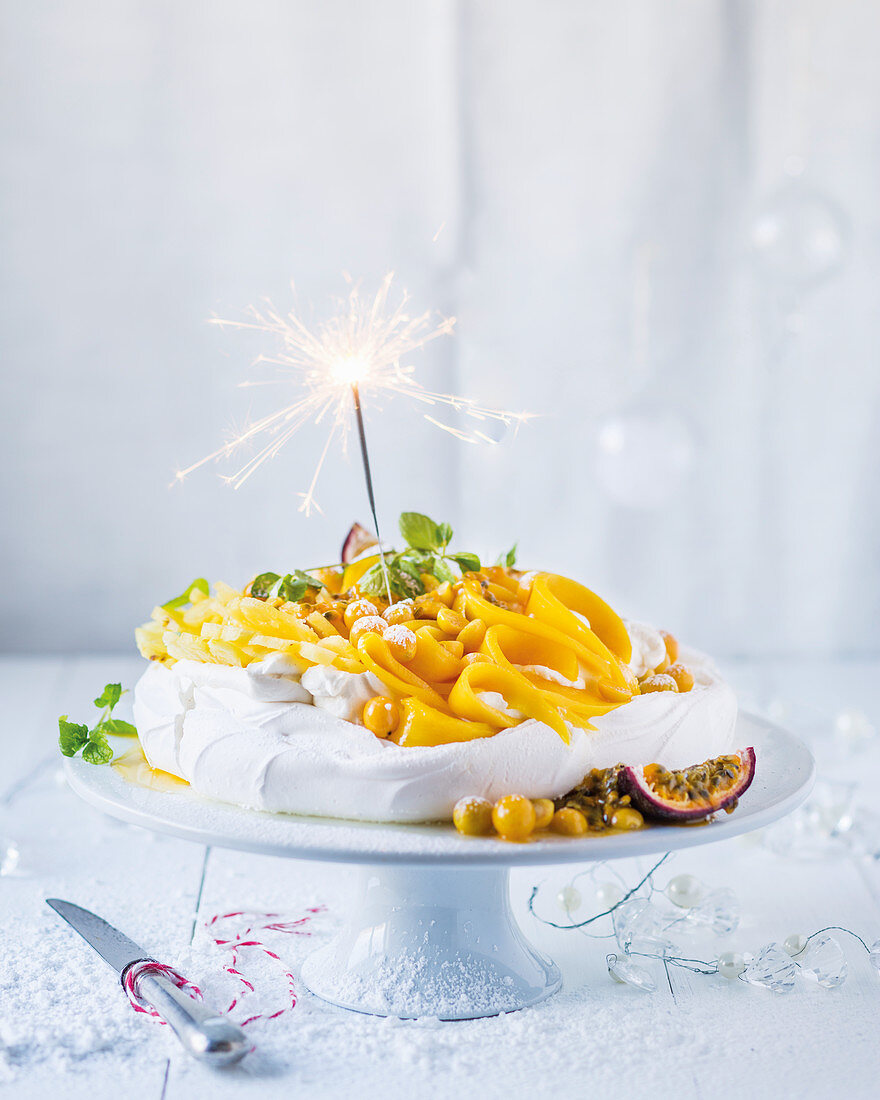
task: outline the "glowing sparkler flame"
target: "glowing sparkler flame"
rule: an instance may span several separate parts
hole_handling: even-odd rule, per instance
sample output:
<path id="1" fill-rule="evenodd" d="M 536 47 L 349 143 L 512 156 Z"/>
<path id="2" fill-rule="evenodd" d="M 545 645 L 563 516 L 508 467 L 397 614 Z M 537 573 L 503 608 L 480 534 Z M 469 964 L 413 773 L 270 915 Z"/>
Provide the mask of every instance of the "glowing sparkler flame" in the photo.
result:
<path id="1" fill-rule="evenodd" d="M 278 367 L 278 377 L 243 381 L 242 386 L 271 384 L 295 385 L 301 392 L 297 398 L 249 424 L 226 444 L 174 475 L 177 483 L 205 464 L 231 456 L 241 445 L 258 440 L 263 444 L 236 472 L 223 478 L 237 489 L 264 463 L 275 456 L 305 424 L 329 424 L 329 431 L 308 489 L 301 496 L 300 510 L 308 514 L 319 507 L 315 495 L 319 477 L 334 440 L 345 450 L 352 424 L 356 388 L 367 400 L 383 395 L 400 395 L 433 409 L 442 406 L 478 423 L 493 421 L 517 428 L 532 415 L 491 408 L 459 396 L 426 390 L 415 378 L 415 368 L 400 361 L 435 338 L 452 333 L 455 320 L 449 317 L 436 323 L 429 312 L 411 318 L 406 311 L 407 295 L 402 293 L 398 305 L 389 308 L 388 300 L 394 276 L 388 273 L 374 297 L 365 299 L 355 285 L 336 315 L 310 329 L 294 311 L 282 315 L 271 303 L 249 309 L 250 319 L 238 322 L 215 319 L 216 324 L 263 332 L 278 339 L 279 349 L 275 355 L 260 355 L 255 363 Z M 425 410 L 424 417 L 431 424 L 466 442 L 496 442 L 477 425 L 469 429 L 447 423 Z"/>

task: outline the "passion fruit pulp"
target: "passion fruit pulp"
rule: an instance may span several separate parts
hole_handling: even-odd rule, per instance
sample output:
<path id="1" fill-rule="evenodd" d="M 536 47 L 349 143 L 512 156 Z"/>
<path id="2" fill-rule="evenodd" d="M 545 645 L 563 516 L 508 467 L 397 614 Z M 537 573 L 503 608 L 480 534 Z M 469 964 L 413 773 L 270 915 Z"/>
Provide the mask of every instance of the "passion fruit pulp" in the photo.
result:
<path id="1" fill-rule="evenodd" d="M 655 763 L 642 767 L 624 766 L 618 774 L 618 787 L 621 792 L 630 796 L 633 805 L 651 818 L 677 823 L 687 823 L 704 819 L 722 810 L 731 812 L 754 778 L 756 761 L 754 749 L 750 747 L 732 754 L 721 756 L 682 770 L 672 770 Z"/>

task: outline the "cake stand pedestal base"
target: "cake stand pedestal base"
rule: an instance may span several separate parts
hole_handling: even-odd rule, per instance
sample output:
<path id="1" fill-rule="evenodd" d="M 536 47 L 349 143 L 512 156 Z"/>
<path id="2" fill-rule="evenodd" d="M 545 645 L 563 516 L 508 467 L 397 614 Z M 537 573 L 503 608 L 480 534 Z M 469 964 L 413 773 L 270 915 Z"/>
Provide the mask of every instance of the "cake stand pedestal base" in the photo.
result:
<path id="1" fill-rule="evenodd" d="M 562 987 L 558 968 L 529 944 L 514 921 L 509 899 L 509 870 L 503 867 L 449 868 L 413 865 L 371 866 L 360 871 L 359 895 L 348 909 L 349 922 L 333 942 L 312 954 L 302 967 L 302 977 L 312 994 L 343 1008 L 378 1015 L 406 1018 L 435 1017 L 446 1020 L 473 1019 L 525 1008 L 550 996 Z"/>

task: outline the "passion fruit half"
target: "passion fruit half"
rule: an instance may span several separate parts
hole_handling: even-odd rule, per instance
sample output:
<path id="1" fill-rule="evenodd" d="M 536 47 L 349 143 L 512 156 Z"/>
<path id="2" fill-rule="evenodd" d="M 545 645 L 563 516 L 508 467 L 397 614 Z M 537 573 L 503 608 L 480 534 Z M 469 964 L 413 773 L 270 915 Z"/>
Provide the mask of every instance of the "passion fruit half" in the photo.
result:
<path id="1" fill-rule="evenodd" d="M 340 560 L 342 564 L 348 565 L 364 552 L 371 547 L 377 545 L 377 539 L 371 532 L 358 523 L 354 523 L 347 534 L 342 547 Z"/>
<path id="2" fill-rule="evenodd" d="M 676 823 L 696 822 L 722 810 L 732 812 L 754 778 L 756 762 L 754 749 L 750 747 L 731 754 L 718 757 L 682 770 L 670 770 L 656 763 L 641 767 L 623 766 L 618 775 L 618 787 L 621 793 L 630 795 L 632 804 L 649 817 Z"/>

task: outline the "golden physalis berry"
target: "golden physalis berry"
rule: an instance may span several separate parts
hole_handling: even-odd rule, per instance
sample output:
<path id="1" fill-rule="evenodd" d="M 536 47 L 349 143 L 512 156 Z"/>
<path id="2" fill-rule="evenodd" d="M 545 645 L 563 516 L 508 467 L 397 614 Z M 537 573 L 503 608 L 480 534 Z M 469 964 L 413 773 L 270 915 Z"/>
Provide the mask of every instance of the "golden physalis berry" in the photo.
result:
<path id="1" fill-rule="evenodd" d="M 536 818 L 535 808 L 530 799 L 521 795 L 511 794 L 502 797 L 495 805 L 492 811 L 492 822 L 498 835 L 503 839 L 515 842 L 521 842 L 527 840 L 535 828 Z"/>
<path id="2" fill-rule="evenodd" d="M 393 657 L 399 661 L 408 661 L 414 657 L 417 647 L 417 639 L 415 633 L 407 627 L 401 624 L 394 624 L 387 627 L 384 634 L 384 638 Z"/>
<path id="3" fill-rule="evenodd" d="M 450 582 L 446 581 L 433 591 L 433 596 L 444 604 L 448 608 L 452 606 L 455 594 L 453 586 Z"/>
<path id="4" fill-rule="evenodd" d="M 378 616 L 378 608 L 371 601 L 364 599 L 358 599 L 347 605 L 344 612 L 344 623 L 350 629 L 356 621 L 367 616 Z"/>
<path id="5" fill-rule="evenodd" d="M 640 828 L 644 825 L 644 819 L 639 811 L 631 807 L 622 807 L 616 810 L 612 816 L 610 823 L 612 827 L 625 830 L 632 830 Z"/>
<path id="6" fill-rule="evenodd" d="M 483 642 L 487 629 L 487 625 L 482 619 L 474 619 L 468 623 L 460 632 L 457 640 L 463 644 L 465 652 L 470 653 L 479 649 Z"/>
<path id="7" fill-rule="evenodd" d="M 467 621 L 463 616 L 445 606 L 438 610 L 437 617 L 437 624 L 443 632 L 453 637 L 457 636 L 467 625 Z"/>
<path id="8" fill-rule="evenodd" d="M 678 687 L 676 681 L 672 676 L 666 673 L 658 673 L 647 677 L 640 682 L 640 692 L 643 694 L 657 692 L 669 691 L 678 692 Z"/>
<path id="9" fill-rule="evenodd" d="M 349 640 L 352 645 L 356 645 L 359 638 L 366 634 L 376 634 L 383 635 L 389 627 L 384 619 L 377 615 L 368 615 L 357 619 L 353 624 L 350 631 Z"/>
<path id="10" fill-rule="evenodd" d="M 555 813 L 550 825 L 551 830 L 559 834 L 571 837 L 582 837 L 588 832 L 588 825 L 585 815 L 573 807 L 563 807 Z"/>
<path id="11" fill-rule="evenodd" d="M 462 834 L 471 836 L 486 835 L 493 830 L 492 805 L 487 799 L 475 796 L 467 796 L 458 800 L 453 811 L 453 821 L 456 828 Z"/>
<path id="12" fill-rule="evenodd" d="M 666 670 L 666 674 L 670 676 L 675 680 L 679 692 L 688 692 L 694 687 L 694 677 L 691 671 L 681 663 L 676 663 L 669 666 Z"/>
<path id="13" fill-rule="evenodd" d="M 415 607 L 413 599 L 403 599 L 389 606 L 383 613 L 383 618 L 390 624 L 394 625 L 411 621 L 415 618 Z"/>
<path id="14" fill-rule="evenodd" d="M 541 798 L 533 801 L 536 816 L 535 829 L 538 830 L 546 828 L 549 826 L 554 814 L 554 804 L 551 799 Z"/>
<path id="15" fill-rule="evenodd" d="M 378 737 L 386 737 L 396 729 L 400 720 L 400 712 L 396 700 L 387 697 L 377 696 L 367 701 L 364 706 L 362 716 L 364 726 Z"/>

